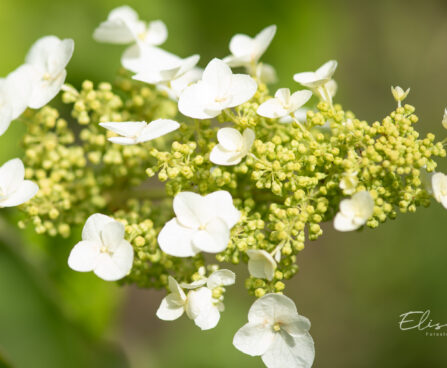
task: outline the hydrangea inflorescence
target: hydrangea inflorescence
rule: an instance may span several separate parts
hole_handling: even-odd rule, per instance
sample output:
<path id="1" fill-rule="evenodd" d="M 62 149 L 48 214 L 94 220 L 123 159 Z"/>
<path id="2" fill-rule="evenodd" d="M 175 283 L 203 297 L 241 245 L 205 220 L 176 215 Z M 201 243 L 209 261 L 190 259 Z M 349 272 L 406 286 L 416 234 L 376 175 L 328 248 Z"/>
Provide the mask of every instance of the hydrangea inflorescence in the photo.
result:
<path id="1" fill-rule="evenodd" d="M 32 59 L 0 82 L 0 133 L 27 107 L 44 106 L 62 88 L 62 102 L 71 108 L 70 117 L 50 106 L 27 111 L 21 116 L 28 129 L 23 139 L 26 185 L 16 194 L 10 183 L 22 183 L 20 162 L 9 169 L 0 169 L 0 208 L 8 196 L 21 197 L 11 205 L 20 205 L 26 216 L 18 225 L 31 224 L 38 233 L 66 237 L 85 222 L 82 238 L 70 255 L 69 266 L 78 271 L 93 271 L 100 277 L 150 288 L 167 288 L 169 292 L 156 315 L 165 320 L 174 320 L 184 313 L 203 329 L 213 328 L 219 321 L 226 286 L 235 283 L 235 273 L 220 268 L 220 264 L 247 263 L 250 276 L 245 283 L 249 293 L 259 298 L 250 310 L 249 323 L 235 336 L 235 347 L 251 355 L 261 355 L 267 367 L 311 367 L 314 356 L 313 341 L 309 334 L 310 322 L 299 315 L 292 301 L 283 295 L 285 282 L 297 273 L 296 258 L 307 242 L 322 235 L 322 223 L 334 220 L 334 227 L 340 231 L 351 231 L 365 226 L 373 228 L 400 213 L 415 212 L 418 206 L 429 206 L 432 196 L 446 207 L 447 185 L 444 173 L 435 173 L 435 158 L 447 155 L 442 142 L 436 142 L 433 133 L 421 138 L 413 126 L 419 121 L 413 106 L 401 104 L 409 93 L 396 86 L 391 90 L 399 106 L 384 119 L 369 124 L 333 102 L 337 86 L 332 77 L 337 67 L 336 61 L 329 61 L 316 71 L 295 74 L 294 79 L 307 89 L 293 91 L 283 88 L 272 94 L 266 84 L 274 79 L 274 68 L 259 61 L 275 35 L 276 27 L 271 25 L 253 38 L 238 33 L 230 42 L 231 57 L 210 60 L 204 71 L 197 67 L 198 55 L 183 59 L 158 47 L 166 39 L 167 31 L 161 20 L 145 24 L 130 7 L 121 7 L 114 10 L 95 32 L 95 39 L 103 42 L 133 44 L 124 52 L 122 63 L 129 71 L 121 71 L 113 84 L 85 81 L 79 89 L 64 83 L 66 66 L 73 50 L 73 42 L 52 36 L 40 39 L 32 49 Z M 32 85 L 32 93 L 20 94 L 23 80 Z M 314 107 L 303 108 L 313 94 L 319 101 Z M 245 67 L 248 74 L 235 74 L 230 67 Z"/>

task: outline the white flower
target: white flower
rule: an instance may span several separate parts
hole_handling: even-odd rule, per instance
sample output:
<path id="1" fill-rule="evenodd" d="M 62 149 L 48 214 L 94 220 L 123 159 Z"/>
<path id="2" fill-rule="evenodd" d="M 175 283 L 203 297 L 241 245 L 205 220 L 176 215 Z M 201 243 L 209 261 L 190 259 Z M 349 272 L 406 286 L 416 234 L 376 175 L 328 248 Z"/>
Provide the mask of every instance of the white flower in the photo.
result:
<path id="1" fill-rule="evenodd" d="M 271 98 L 260 105 L 257 110 L 257 114 L 269 118 L 280 118 L 292 114 L 306 103 L 312 96 L 312 92 L 307 90 L 303 90 L 290 94 L 290 89 L 286 88 L 279 88 L 275 94 L 275 98 Z"/>
<path id="2" fill-rule="evenodd" d="M 219 144 L 214 147 L 210 154 L 210 161 L 216 164 L 228 166 L 238 164 L 249 152 L 255 139 L 255 134 L 253 130 L 248 128 L 244 130 L 242 135 L 238 130 L 231 128 L 222 128 L 217 132 L 217 137 Z"/>
<path id="3" fill-rule="evenodd" d="M 195 67 L 188 71 L 179 77 L 170 81 L 166 83 L 162 83 L 157 85 L 157 90 L 163 91 L 167 93 L 168 97 L 177 102 L 181 94 L 185 88 L 201 79 L 203 74 L 203 69 Z"/>
<path id="4" fill-rule="evenodd" d="M 225 191 L 217 191 L 204 196 L 190 192 L 182 192 L 176 195 L 173 202 L 173 207 L 176 217 L 167 222 L 159 234 L 158 241 L 161 249 L 167 254 L 179 257 L 186 257 L 193 256 L 202 251 L 212 253 L 218 253 L 226 249 L 230 238 L 230 230 L 239 220 L 240 216 L 240 212 L 234 207 L 231 195 Z"/>
<path id="5" fill-rule="evenodd" d="M 356 188 L 358 184 L 357 171 L 351 172 L 353 171 L 350 171 L 343 174 L 339 185 L 345 195 L 351 195 L 355 193 Z"/>
<path id="6" fill-rule="evenodd" d="M 264 29 L 253 38 L 250 37 L 244 34 L 237 34 L 232 37 L 229 47 L 232 54 L 224 59 L 224 60 L 230 67 L 249 66 L 256 64 L 269 46 L 276 32 L 276 25 L 272 25 Z"/>
<path id="7" fill-rule="evenodd" d="M 220 318 L 220 312 L 224 310 L 222 300 L 214 298 L 212 289 L 220 287 L 234 284 L 235 280 L 235 274 L 228 270 L 219 270 L 212 273 L 209 278 L 205 278 L 193 283 L 179 285 L 175 279 L 170 276 L 168 277 L 170 293 L 162 300 L 161 304 L 156 313 L 158 318 L 169 321 L 177 319 L 185 312 L 190 319 L 194 320 L 195 324 L 203 330 L 207 330 L 213 328 L 217 325 Z M 186 295 L 182 288 L 192 289 Z M 207 286 L 203 287 L 206 282 Z"/>
<path id="8" fill-rule="evenodd" d="M 159 20 L 151 22 L 147 24 L 143 21 L 139 20 L 139 17 L 135 10 L 128 6 L 122 6 L 112 10 L 109 14 L 107 20 L 101 23 L 94 31 L 93 37 L 96 41 L 101 42 L 119 44 L 127 44 L 135 42 L 139 42 L 143 44 L 152 45 L 159 45 L 165 42 L 168 33 L 165 24 Z"/>
<path id="9" fill-rule="evenodd" d="M 442 125 L 446 130 L 447 128 L 447 107 L 444 112 L 444 113 L 442 121 Z"/>
<path id="10" fill-rule="evenodd" d="M 270 281 L 272 280 L 277 266 L 276 262 L 272 255 L 264 250 L 250 249 L 246 251 L 249 258 L 248 264 L 248 268 L 250 275 L 257 278 L 261 278 L 266 279 Z"/>
<path id="11" fill-rule="evenodd" d="M 134 254 L 133 249 L 130 243 L 124 239 L 125 230 L 123 225 L 119 222 L 110 217 L 100 214 L 93 214 L 87 220 L 82 232 L 82 240 L 74 246 L 69 256 L 68 263 L 69 267 L 76 271 L 83 272 L 88 272 L 92 271 L 99 277 L 107 281 L 116 281 L 126 276 L 130 271 L 132 267 Z"/>
<path id="12" fill-rule="evenodd" d="M 31 48 L 26 57 L 26 63 L 34 67 L 36 80 L 33 84 L 32 92 L 28 102 L 28 106 L 35 109 L 41 108 L 54 98 L 59 92 L 65 80 L 67 73 L 65 69 L 73 54 L 74 48 L 74 41 L 71 39 L 60 40 L 57 36 L 47 36 L 38 40 Z"/>
<path id="13" fill-rule="evenodd" d="M 294 80 L 302 85 L 311 89 L 316 89 L 326 84 L 332 77 L 337 67 L 337 61 L 333 60 L 330 60 L 314 72 L 308 72 L 298 73 L 293 76 Z"/>
<path id="14" fill-rule="evenodd" d="M 434 173 L 431 177 L 431 190 L 434 197 L 437 202 L 441 203 L 447 210 L 447 175 L 446 175 L 442 173 Z"/>
<path id="15" fill-rule="evenodd" d="M 292 121 L 297 121 L 300 123 L 305 124 L 307 121 L 307 113 L 310 109 L 305 107 L 301 107 L 303 108 L 300 108 L 294 112 L 293 117 L 289 115 L 283 116 L 285 117 L 280 118 L 278 122 L 281 123 L 286 124 L 294 122 Z"/>
<path id="16" fill-rule="evenodd" d="M 332 103 L 332 100 L 335 96 L 338 88 L 337 84 L 335 80 L 331 79 L 331 80 L 324 84 L 323 89 L 319 88 L 313 90 L 313 91 L 321 100 L 325 102 Z"/>
<path id="17" fill-rule="evenodd" d="M 167 119 L 158 119 L 149 123 L 143 122 L 109 122 L 99 123 L 100 126 L 120 135 L 117 137 L 109 137 L 108 139 L 110 142 L 122 145 L 131 145 L 146 142 L 157 138 L 167 134 L 179 128 L 180 124 L 175 121 Z"/>
<path id="18" fill-rule="evenodd" d="M 355 230 L 364 225 L 368 219 L 372 216 L 374 207 L 374 201 L 371 195 L 368 191 L 362 191 L 353 195 L 351 199 L 345 199 L 340 202 L 340 209 L 334 220 L 334 228 L 339 231 L 350 231 Z"/>
<path id="19" fill-rule="evenodd" d="M 200 81 L 186 88 L 181 95 L 178 104 L 180 112 L 189 117 L 200 119 L 209 119 L 215 117 L 220 114 L 222 110 L 237 106 L 249 100 L 255 93 L 257 89 L 257 85 L 253 78 L 247 75 L 239 74 L 233 74 L 229 66 L 219 59 L 213 59 L 207 66 Z"/>
<path id="20" fill-rule="evenodd" d="M 262 82 L 266 84 L 271 84 L 275 83 L 279 80 L 278 79 L 276 71 L 272 65 L 264 63 L 259 63 L 256 68 L 256 77 Z"/>
<path id="21" fill-rule="evenodd" d="M 16 119 L 24 112 L 27 107 L 32 90 L 32 86 L 36 79 L 36 76 L 33 67 L 26 65 L 22 65 L 5 78 L 0 78 L 0 136 L 4 134 L 12 121 Z"/>
<path id="22" fill-rule="evenodd" d="M 315 352 L 313 339 L 309 333 L 310 325 L 310 321 L 305 317 L 298 314 L 295 304 L 291 299 L 283 295 L 277 294 L 267 294 L 253 303 L 248 314 L 248 323 L 238 330 L 234 337 L 233 342 L 234 346 L 244 353 L 253 356 L 261 356 L 264 363 L 268 368 L 308 368 L 312 366 L 314 360 Z"/>
<path id="23" fill-rule="evenodd" d="M 401 107 L 401 103 L 408 95 L 410 91 L 410 88 L 409 88 L 405 91 L 399 86 L 393 87 L 392 85 L 391 87 L 391 91 L 394 98 L 398 103 L 398 107 Z"/>
<path id="24" fill-rule="evenodd" d="M 17 206 L 28 201 L 37 193 L 39 189 L 38 185 L 31 181 L 25 179 L 25 169 L 23 163 L 20 159 L 16 158 L 5 162 L 0 168 L 0 208 Z"/>

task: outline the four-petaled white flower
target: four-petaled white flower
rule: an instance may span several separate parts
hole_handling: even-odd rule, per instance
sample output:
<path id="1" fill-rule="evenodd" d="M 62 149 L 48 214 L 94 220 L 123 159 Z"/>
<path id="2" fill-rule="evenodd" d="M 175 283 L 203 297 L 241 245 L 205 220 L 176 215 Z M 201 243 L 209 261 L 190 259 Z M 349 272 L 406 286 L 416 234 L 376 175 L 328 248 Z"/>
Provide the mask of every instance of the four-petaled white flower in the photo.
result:
<path id="1" fill-rule="evenodd" d="M 257 114 L 269 118 L 280 118 L 292 114 L 305 104 L 312 96 L 312 92 L 308 90 L 303 90 L 290 94 L 290 89 L 286 88 L 280 88 L 275 92 L 275 97 L 268 100 L 263 103 L 259 106 L 257 110 Z"/>
<path id="2" fill-rule="evenodd" d="M 223 297 L 216 299 L 213 295 L 213 289 L 234 284 L 235 280 L 235 275 L 232 271 L 226 270 L 219 270 L 212 273 L 208 278 L 204 278 L 192 283 L 179 285 L 173 277 L 169 276 L 168 280 L 170 293 L 162 300 L 161 304 L 156 313 L 157 317 L 163 320 L 170 321 L 177 319 L 185 312 L 190 319 L 194 320 L 195 324 L 203 330 L 213 329 L 217 324 L 220 318 L 220 313 L 225 309 L 222 301 Z M 190 289 L 186 295 L 182 288 Z"/>
<path id="3" fill-rule="evenodd" d="M 222 60 L 230 66 L 235 67 L 243 66 L 250 67 L 258 63 L 259 59 L 264 53 L 270 44 L 276 32 L 276 25 L 272 25 L 265 28 L 253 38 L 244 34 L 237 34 L 233 36 L 230 42 L 229 48 L 232 54 Z"/>
<path id="4" fill-rule="evenodd" d="M 37 184 L 29 180 L 25 180 L 25 169 L 23 163 L 20 159 L 16 158 L 5 162 L 0 168 L 0 208 L 17 206 L 28 201 L 38 192 L 39 188 Z"/>
<path id="5" fill-rule="evenodd" d="M 354 194 L 359 181 L 357 175 L 357 171 L 348 171 L 343 174 L 339 185 L 345 195 L 350 195 Z"/>
<path id="6" fill-rule="evenodd" d="M 193 256 L 202 251 L 212 253 L 219 253 L 226 249 L 230 238 L 230 229 L 239 221 L 240 213 L 234 206 L 231 194 L 225 191 L 217 191 L 204 196 L 191 192 L 182 192 L 176 195 L 173 202 L 173 207 L 176 217 L 167 222 L 159 234 L 158 241 L 161 249 L 167 254 L 179 257 L 186 257 Z"/>
<path id="7" fill-rule="evenodd" d="M 444 113 L 442 121 L 442 125 L 446 130 L 447 128 L 447 107 L 444 112 Z"/>
<path id="8" fill-rule="evenodd" d="M 401 103 L 408 95 L 410 91 L 410 88 L 409 88 L 405 91 L 399 86 L 393 87 L 392 85 L 391 87 L 391 91 L 394 98 L 398 103 L 398 107 L 401 107 Z"/>
<path id="9" fill-rule="evenodd" d="M 274 258 L 271 254 L 264 250 L 254 249 L 248 249 L 246 252 L 249 258 L 248 264 L 248 268 L 250 275 L 257 278 L 261 278 L 266 279 L 270 281 L 273 279 L 277 266 L 276 262 Z M 277 256 L 281 253 L 277 251 L 274 256 Z"/>
<path id="10" fill-rule="evenodd" d="M 127 44 L 137 42 L 147 45 L 159 45 L 165 42 L 168 33 L 165 24 L 159 20 L 153 21 L 146 24 L 146 22 L 139 20 L 139 16 L 135 10 L 128 6 L 122 6 L 112 10 L 109 14 L 107 20 L 101 23 L 95 30 L 93 36 L 96 41 L 101 42 L 119 44 Z"/>
<path id="11" fill-rule="evenodd" d="M 92 271 L 99 277 L 107 281 L 116 281 L 126 276 L 130 271 L 132 267 L 134 254 L 133 249 L 130 243 L 124 239 L 125 229 L 121 223 L 108 216 L 101 214 L 93 214 L 87 220 L 82 232 L 82 240 L 74 246 L 69 256 L 68 263 L 69 267 L 76 271 L 83 272 L 88 272 Z"/>
<path id="12" fill-rule="evenodd" d="M 180 124 L 175 121 L 167 119 L 158 119 L 149 123 L 143 122 L 108 122 L 100 123 L 99 125 L 115 133 L 121 135 L 116 137 L 109 137 L 108 139 L 110 142 L 122 145 L 131 145 L 146 142 L 157 138 L 167 134 L 179 128 Z"/>
<path id="13" fill-rule="evenodd" d="M 65 81 L 67 73 L 66 68 L 73 54 L 74 48 L 74 41 L 71 39 L 60 40 L 57 36 L 46 36 L 36 41 L 26 56 L 26 63 L 34 67 L 36 80 L 33 83 L 33 87 L 31 95 L 28 102 L 28 106 L 35 109 L 41 108 L 53 99 L 59 92 Z"/>
<path id="14" fill-rule="evenodd" d="M 287 367 L 302 368 L 308 368 L 312 366 L 315 355 L 315 351 L 313 339 L 309 333 L 310 325 L 310 321 L 305 317 L 298 314 L 295 304 L 291 299 L 283 295 L 277 294 L 267 294 L 253 303 L 248 314 L 248 323 L 238 330 L 234 337 L 233 342 L 234 346 L 244 353 L 253 356 L 261 356 L 264 363 L 268 368 L 283 368 Z"/>
<path id="15" fill-rule="evenodd" d="M 255 93 L 257 89 L 257 85 L 254 79 L 247 75 L 239 74 L 233 74 L 229 66 L 221 60 L 217 59 L 212 59 L 205 69 L 201 80 L 185 89 L 181 95 L 179 101 L 178 106 L 181 113 L 192 118 L 203 119 L 208 119 L 213 118 L 220 114 L 222 110 L 240 105 L 250 99 Z"/>
<path id="16" fill-rule="evenodd" d="M 447 175 L 439 172 L 438 173 L 434 173 L 431 177 L 431 191 L 435 200 L 442 204 L 447 210 Z"/>
<path id="17" fill-rule="evenodd" d="M 0 136 L 4 134 L 12 121 L 16 119 L 24 112 L 27 107 L 32 90 L 36 77 L 33 67 L 25 64 L 21 66 L 11 73 L 5 78 L 0 78 Z"/>
<path id="18" fill-rule="evenodd" d="M 334 220 L 334 228 L 339 231 L 352 231 L 357 229 L 364 225 L 371 216 L 372 216 L 374 208 L 374 201 L 371 195 L 368 191 L 362 191 L 353 195 L 351 199 L 345 199 L 340 202 L 340 209 Z"/>
<path id="19" fill-rule="evenodd" d="M 242 135 L 238 130 L 231 128 L 221 128 L 217 134 L 218 144 L 214 147 L 210 154 L 210 161 L 216 164 L 221 165 L 229 166 L 238 164 L 249 152 L 255 139 L 255 134 L 253 130 L 249 128 L 245 129 Z"/>
<path id="20" fill-rule="evenodd" d="M 306 87 L 313 89 L 317 89 L 317 88 L 321 87 L 330 81 L 337 67 L 337 61 L 334 60 L 330 60 L 314 72 L 306 72 L 298 73 L 293 76 L 294 80 L 299 83 Z"/>

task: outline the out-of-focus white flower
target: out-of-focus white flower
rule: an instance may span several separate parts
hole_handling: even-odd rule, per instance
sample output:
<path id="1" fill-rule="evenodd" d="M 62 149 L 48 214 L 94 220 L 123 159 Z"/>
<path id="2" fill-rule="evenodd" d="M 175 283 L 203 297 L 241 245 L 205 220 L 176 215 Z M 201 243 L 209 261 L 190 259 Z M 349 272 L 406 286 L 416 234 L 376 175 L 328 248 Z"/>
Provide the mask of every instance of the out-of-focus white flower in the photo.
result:
<path id="1" fill-rule="evenodd" d="M 279 80 L 278 79 L 276 71 L 272 65 L 264 63 L 259 63 L 256 68 L 256 77 L 262 82 L 266 84 L 271 84 L 275 83 Z M 251 70 L 250 67 L 249 70 Z"/>
<path id="2" fill-rule="evenodd" d="M 0 136 L 4 134 L 12 121 L 18 118 L 26 109 L 30 98 L 33 86 L 36 80 L 36 75 L 33 67 L 25 64 L 21 66 L 11 73 L 5 78 L 0 78 Z"/>
<path id="3" fill-rule="evenodd" d="M 60 40 L 57 36 L 45 36 L 34 43 L 26 57 L 26 64 L 33 66 L 35 73 L 32 91 L 28 101 L 28 106 L 35 109 L 41 108 L 53 99 L 60 91 L 67 75 L 66 68 L 73 54 L 74 48 L 74 41 L 71 39 Z"/>
<path id="4" fill-rule="evenodd" d="M 264 29 L 253 38 L 244 34 L 237 34 L 232 37 L 229 47 L 232 54 L 222 60 L 227 63 L 229 66 L 234 67 L 244 66 L 249 67 L 256 64 L 269 46 L 276 32 L 276 25 L 272 25 Z"/>
<path id="5" fill-rule="evenodd" d="M 253 356 L 261 356 L 264 363 L 268 368 L 283 368 L 287 367 L 302 368 L 308 368 L 312 366 L 315 356 L 314 341 L 309 333 L 310 325 L 310 321 L 305 317 L 298 314 L 295 304 L 291 299 L 283 295 L 277 294 L 267 294 L 254 302 L 249 311 L 248 316 L 248 323 L 238 330 L 233 339 L 233 343 L 236 348 L 246 354 Z"/>
<path id="6" fill-rule="evenodd" d="M 304 72 L 295 74 L 293 78 L 297 82 L 308 88 L 315 89 L 324 85 L 330 81 L 337 67 L 337 61 L 333 60 L 330 60 L 323 65 L 314 72 Z"/>
<path id="7" fill-rule="evenodd" d="M 133 249 L 130 243 L 124 239 L 125 230 L 123 225 L 119 222 L 110 217 L 100 214 L 93 214 L 87 220 L 82 232 L 82 240 L 74 246 L 69 256 L 68 263 L 69 267 L 76 271 L 83 272 L 88 272 L 92 271 L 99 277 L 107 281 L 116 281 L 126 276 L 130 271 L 132 267 L 134 254 Z"/>
<path id="8" fill-rule="evenodd" d="M 181 94 L 185 88 L 201 79 L 204 71 L 200 68 L 195 67 L 188 71 L 179 77 L 168 82 L 156 85 L 158 90 L 163 91 L 167 93 L 168 97 L 177 102 Z"/>
<path id="9" fill-rule="evenodd" d="M 431 189 L 434 199 L 440 203 L 447 209 L 447 175 L 439 172 L 438 173 L 434 173 L 431 177 Z"/>
<path id="10" fill-rule="evenodd" d="M 368 191 L 362 191 L 353 195 L 351 199 L 345 199 L 340 202 L 340 209 L 334 220 L 334 228 L 339 231 L 352 231 L 357 229 L 364 225 L 368 219 L 372 216 L 374 207 L 374 201 L 371 195 Z"/>
<path id="11" fill-rule="evenodd" d="M 210 155 L 210 161 L 219 165 L 229 166 L 238 164 L 249 152 L 255 139 L 255 134 L 253 130 L 249 128 L 245 129 L 242 135 L 238 130 L 231 128 L 220 128 L 217 134 L 217 137 L 219 144 L 214 147 Z"/>
<path id="12" fill-rule="evenodd" d="M 308 90 L 303 90 L 290 94 L 290 89 L 286 88 L 280 88 L 275 92 L 275 97 L 268 100 L 263 103 L 259 106 L 257 110 L 257 114 L 269 118 L 280 118 L 292 114 L 306 103 L 312 96 L 312 92 Z"/>
<path id="13" fill-rule="evenodd" d="M 343 174 L 339 185 L 345 195 L 351 195 L 355 193 L 358 182 L 357 171 L 350 171 Z"/>
<path id="14" fill-rule="evenodd" d="M 94 31 L 93 37 L 96 41 L 101 42 L 119 44 L 127 44 L 137 42 L 147 45 L 159 45 L 165 42 L 168 34 L 166 26 L 162 21 L 158 20 L 147 23 L 143 21 L 139 20 L 139 16 L 135 10 L 128 6 L 122 6 L 112 10 L 109 14 L 107 20 L 101 23 Z"/>
<path id="15" fill-rule="evenodd" d="M 272 280 L 277 267 L 276 261 L 271 254 L 264 250 L 252 249 L 248 249 L 246 252 L 249 258 L 248 264 L 248 268 L 250 275 L 257 278 L 261 278 L 266 279 L 270 281 Z"/>
<path id="16" fill-rule="evenodd" d="M 212 273 L 209 278 L 204 278 L 190 284 L 183 284 L 179 285 L 175 279 L 169 276 L 169 285 L 170 293 L 163 300 L 157 312 L 157 316 L 161 319 L 170 321 L 178 318 L 185 312 L 190 319 L 194 320 L 195 324 L 203 330 L 207 330 L 215 327 L 220 319 L 220 312 L 224 310 L 221 298 L 217 299 L 213 297 L 213 289 L 234 284 L 235 280 L 235 274 L 228 270 L 219 270 Z M 189 289 L 187 296 L 181 287 Z M 208 285 L 204 288 L 205 283 Z"/>
<path id="17" fill-rule="evenodd" d="M 221 60 L 217 59 L 213 59 L 207 66 L 203 73 L 202 79 L 196 83 L 187 87 L 181 95 L 178 104 L 180 112 L 189 117 L 200 119 L 209 119 L 215 117 L 220 114 L 222 110 L 237 106 L 249 100 L 255 93 L 257 89 L 257 85 L 253 78 L 247 75 L 239 74 L 233 74 L 228 65 Z"/>
<path id="18" fill-rule="evenodd" d="M 31 181 L 25 179 L 25 169 L 23 163 L 19 158 L 15 158 L 4 163 L 0 168 L 0 208 L 17 206 L 28 201 L 38 192 L 39 188 L 37 184 Z"/>
<path id="19" fill-rule="evenodd" d="M 110 142 L 122 145 L 131 145 L 146 142 L 157 138 L 167 134 L 179 128 L 180 124 L 175 121 L 167 119 L 158 119 L 149 123 L 143 122 L 106 122 L 98 124 L 103 127 L 121 136 L 115 137 L 109 137 L 108 139 Z"/>
<path id="20" fill-rule="evenodd" d="M 391 91 L 394 98 L 398 103 L 398 107 L 401 107 L 401 103 L 408 95 L 410 91 L 410 88 L 409 88 L 405 91 L 399 86 L 393 87 L 392 85 L 391 87 Z"/>
<path id="21" fill-rule="evenodd" d="M 446 130 L 447 128 L 447 107 L 444 112 L 444 113 L 442 121 L 442 125 Z"/>
<path id="22" fill-rule="evenodd" d="M 226 249 L 230 238 L 230 229 L 239 221 L 240 213 L 234 206 L 231 194 L 225 191 L 217 191 L 204 196 L 190 192 L 182 192 L 176 195 L 173 202 L 173 207 L 176 217 L 167 222 L 159 234 L 158 241 L 161 249 L 167 254 L 179 257 L 186 257 L 193 256 L 202 251 L 212 253 L 218 253 Z"/>

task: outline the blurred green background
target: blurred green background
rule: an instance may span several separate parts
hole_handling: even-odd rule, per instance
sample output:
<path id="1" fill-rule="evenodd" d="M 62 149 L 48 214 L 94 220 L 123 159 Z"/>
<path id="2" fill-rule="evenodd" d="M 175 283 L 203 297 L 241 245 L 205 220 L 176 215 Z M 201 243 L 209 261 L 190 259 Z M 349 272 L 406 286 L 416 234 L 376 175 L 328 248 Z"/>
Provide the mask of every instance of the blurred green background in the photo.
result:
<path id="1" fill-rule="evenodd" d="M 412 87 L 408 102 L 416 106 L 420 118 L 419 129 L 423 134 L 433 130 L 442 140 L 446 133 L 440 124 L 447 97 L 447 4 L 445 0 L 405 1 L 263 0 L 132 0 L 126 2 L 139 12 L 142 19 L 163 19 L 170 32 L 165 48 L 182 56 L 200 53 L 202 67 L 213 57 L 226 57 L 231 36 L 237 32 L 253 35 L 269 24 L 278 24 L 278 32 L 263 60 L 276 66 L 281 86 L 296 88 L 292 78 L 293 73 L 314 69 L 329 59 L 337 59 L 340 64 L 335 76 L 340 88 L 335 100 L 369 121 L 380 119 L 395 107 L 389 86 Z M 89 275 L 72 272 L 65 266 L 68 253 L 77 240 L 53 239 L 55 252 L 49 260 L 45 253 L 47 239 L 15 230 L 8 210 L 1 210 L 10 221 L 0 220 L 0 367 L 48 368 L 59 367 L 135 367 L 139 368 L 190 367 L 263 367 L 260 359 L 247 357 L 232 347 L 232 335 L 244 323 L 251 300 L 243 291 L 244 270 L 238 272 L 240 283 L 227 292 L 226 311 L 216 329 L 203 333 L 185 318 L 170 324 L 156 320 L 155 312 L 164 294 L 130 287 L 120 288 Z M 445 239 L 446 212 L 438 203 L 427 209 L 420 209 L 415 215 L 404 215 L 377 230 L 343 234 L 334 232 L 329 223 L 322 239 L 309 245 L 299 256 L 300 273 L 287 286 L 301 313 L 310 318 L 313 324 L 311 331 L 316 343 L 316 367 L 403 367 L 447 367 L 446 337 L 428 337 L 418 331 L 399 331 L 399 315 L 412 310 L 431 310 L 434 321 L 447 324 L 447 245 Z M 75 38 L 76 50 L 68 69 L 70 82 L 77 86 L 85 79 L 111 81 L 118 67 L 122 47 L 95 43 L 90 37 L 96 25 L 107 16 L 109 10 L 124 3 L 114 0 L 65 1 L 45 0 L 0 0 L 0 75 L 5 75 L 22 63 L 29 46 L 39 37 L 49 34 Z M 21 154 L 18 143 L 22 128 L 17 122 L 0 140 L 0 163 Z"/>

